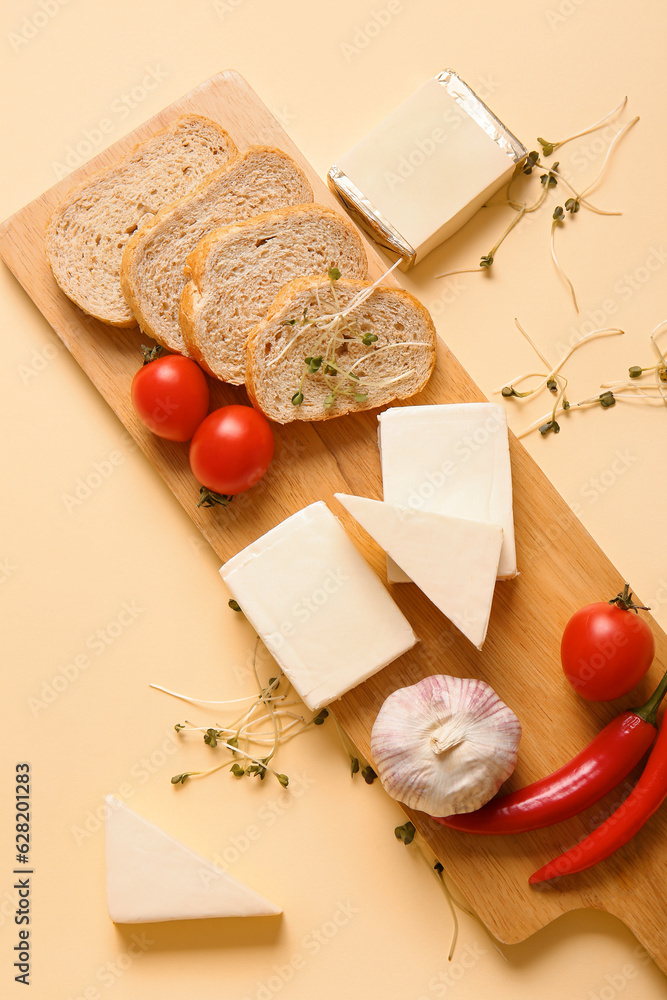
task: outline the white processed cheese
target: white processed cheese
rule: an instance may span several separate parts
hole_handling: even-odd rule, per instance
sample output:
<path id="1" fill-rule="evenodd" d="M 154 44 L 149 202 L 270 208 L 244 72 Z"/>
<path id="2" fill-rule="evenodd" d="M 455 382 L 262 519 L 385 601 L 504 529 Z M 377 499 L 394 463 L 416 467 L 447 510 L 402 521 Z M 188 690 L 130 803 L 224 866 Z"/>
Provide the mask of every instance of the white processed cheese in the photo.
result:
<path id="1" fill-rule="evenodd" d="M 496 580 L 503 533 L 501 528 L 495 524 L 411 509 L 402 505 L 336 493 L 336 497 L 349 512 L 439 609 L 480 650 L 486 635 Z"/>
<path id="2" fill-rule="evenodd" d="M 114 796 L 108 795 L 106 799 L 106 875 L 108 912 L 114 923 L 156 922 L 197 918 L 275 915 L 282 912 L 277 906 L 129 808 Z"/>
<path id="3" fill-rule="evenodd" d="M 527 150 L 493 114 L 472 90 L 452 70 L 444 70 L 428 81 L 334 164 L 328 174 L 329 185 L 380 244 L 399 253 L 409 267 L 418 261 L 467 222 L 492 194 L 509 181 L 517 166 L 527 155 Z"/>
<path id="4" fill-rule="evenodd" d="M 506 412 L 502 405 L 485 402 L 393 407 L 378 416 L 384 501 L 401 504 L 416 510 L 429 511 L 498 524 L 504 531 L 498 572 L 499 579 L 513 578 L 517 574 L 513 513 L 511 469 Z M 389 580 L 403 583 L 410 578 L 389 562 Z"/>
<path id="5" fill-rule="evenodd" d="M 236 601 L 307 706 L 313 711 L 323 707 L 382 668 L 414 645 L 416 638 L 407 620 L 326 504 L 321 500 L 295 513 L 223 564 L 220 573 Z"/>

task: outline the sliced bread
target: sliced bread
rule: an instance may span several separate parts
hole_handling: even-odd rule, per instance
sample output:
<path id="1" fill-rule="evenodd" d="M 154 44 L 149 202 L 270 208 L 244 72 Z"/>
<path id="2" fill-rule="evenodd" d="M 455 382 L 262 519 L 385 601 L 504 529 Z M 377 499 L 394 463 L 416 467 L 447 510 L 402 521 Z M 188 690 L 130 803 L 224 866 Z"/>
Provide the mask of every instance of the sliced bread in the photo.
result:
<path id="1" fill-rule="evenodd" d="M 281 287 L 296 276 L 325 275 L 335 266 L 344 277 L 365 278 L 367 271 L 367 257 L 359 235 L 352 225 L 338 213 L 328 208 L 316 204 L 286 207 L 207 234 L 188 257 L 185 272 L 190 278 L 181 296 L 180 327 L 188 351 L 211 375 L 238 386 L 245 381 L 245 350 L 248 334 L 266 313 Z"/>
<path id="2" fill-rule="evenodd" d="M 409 291 L 353 280 L 310 277 L 295 278 L 281 289 L 264 319 L 253 330 L 248 339 L 246 361 L 246 388 L 253 402 L 270 419 L 282 424 L 297 420 L 319 420 L 372 408 L 416 394 L 426 385 L 435 364 L 436 332 L 428 311 Z"/>
<path id="3" fill-rule="evenodd" d="M 206 233 L 222 226 L 284 206 L 312 202 L 312 189 L 303 171 L 286 153 L 270 147 L 255 146 L 249 148 L 206 180 L 192 195 L 163 210 L 128 242 L 121 265 L 121 282 L 127 301 L 144 332 L 172 351 L 187 354 L 179 323 L 180 298 L 186 281 L 184 267 L 188 256 Z"/>
<path id="4" fill-rule="evenodd" d="M 192 192 L 204 178 L 237 154 L 237 149 L 227 132 L 214 122 L 197 115 L 184 115 L 138 145 L 114 165 L 96 173 L 70 191 L 53 212 L 47 224 L 45 239 L 46 254 L 56 281 L 64 293 L 87 313 L 110 324 L 123 327 L 136 325 L 136 320 L 123 295 L 120 284 L 120 267 L 122 255 L 131 234 L 140 228 L 164 206 Z"/>

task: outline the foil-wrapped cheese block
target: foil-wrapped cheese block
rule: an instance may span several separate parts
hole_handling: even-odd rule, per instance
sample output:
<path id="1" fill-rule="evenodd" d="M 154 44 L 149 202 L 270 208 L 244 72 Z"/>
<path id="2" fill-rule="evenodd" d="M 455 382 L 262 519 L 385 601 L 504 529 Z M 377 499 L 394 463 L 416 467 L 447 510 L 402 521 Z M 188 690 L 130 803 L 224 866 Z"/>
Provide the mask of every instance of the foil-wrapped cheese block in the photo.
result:
<path id="1" fill-rule="evenodd" d="M 328 173 L 328 183 L 354 218 L 380 245 L 402 258 L 401 268 L 407 270 L 464 225 L 510 178 L 527 155 L 526 148 L 452 70 L 444 70 L 427 82 L 356 145 L 337 160 Z"/>

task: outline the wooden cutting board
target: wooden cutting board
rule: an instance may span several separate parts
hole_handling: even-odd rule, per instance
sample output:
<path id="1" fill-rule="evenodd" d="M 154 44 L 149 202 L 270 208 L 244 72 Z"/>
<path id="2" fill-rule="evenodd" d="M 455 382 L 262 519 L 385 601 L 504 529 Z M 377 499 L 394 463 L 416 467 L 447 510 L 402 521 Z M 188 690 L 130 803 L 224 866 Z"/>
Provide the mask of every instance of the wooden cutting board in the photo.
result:
<path id="1" fill-rule="evenodd" d="M 273 144 L 290 153 L 306 169 L 319 202 L 339 208 L 327 188 L 239 74 L 229 71 L 211 78 L 15 214 L 0 229 L 0 255 L 163 478 L 222 561 L 299 508 L 320 498 L 330 503 L 380 576 L 385 580 L 385 556 L 331 497 L 336 490 L 380 499 L 381 484 L 375 412 L 315 423 L 276 427 L 276 457 L 265 480 L 226 509 L 197 509 L 198 488 L 189 470 L 186 445 L 163 442 L 149 434 L 133 414 L 128 387 L 139 365 L 141 336 L 137 329 L 119 330 L 85 316 L 59 291 L 44 256 L 43 231 L 50 210 L 69 188 L 184 112 L 199 112 L 221 122 L 240 148 L 253 143 Z M 518 767 L 507 787 L 514 788 L 552 771 L 578 752 L 625 703 L 609 706 L 580 703 L 561 677 L 558 643 L 566 620 L 579 606 L 621 591 L 624 581 L 521 445 L 511 438 L 519 578 L 498 584 L 484 652 L 476 651 L 412 584 L 392 586 L 392 593 L 421 640 L 415 648 L 331 707 L 364 755 L 369 756 L 370 729 L 382 701 L 391 691 L 435 672 L 485 679 L 519 715 L 524 731 Z M 568 910 L 584 907 L 600 908 L 618 916 L 631 928 L 663 970 L 667 971 L 667 807 L 625 848 L 601 866 L 539 891 L 528 887 L 528 874 L 588 833 L 630 788 L 627 784 L 587 813 L 549 830 L 513 837 L 477 838 L 448 831 L 422 814 L 409 813 L 412 821 L 491 932 L 504 943 L 517 943 Z M 483 400 L 483 395 L 442 342 L 435 372 L 426 390 L 410 402 L 439 403 Z M 667 667 L 667 637 L 653 621 L 657 650 L 656 662 L 638 694 L 643 701 Z M 244 391 L 217 383 L 213 391 L 213 406 L 246 400 Z M 378 277 L 387 267 L 369 246 L 370 276 Z"/>

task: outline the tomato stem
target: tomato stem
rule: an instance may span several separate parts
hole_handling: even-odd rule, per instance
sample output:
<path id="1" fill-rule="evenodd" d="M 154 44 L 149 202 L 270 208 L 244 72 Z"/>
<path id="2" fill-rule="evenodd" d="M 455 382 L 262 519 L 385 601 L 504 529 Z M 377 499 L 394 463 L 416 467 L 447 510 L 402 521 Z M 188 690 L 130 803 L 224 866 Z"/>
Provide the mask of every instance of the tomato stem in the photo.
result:
<path id="1" fill-rule="evenodd" d="M 233 495 L 220 494 L 203 486 L 200 489 L 200 497 L 197 506 L 210 507 L 216 505 L 227 506 L 233 501 Z"/>
<path id="2" fill-rule="evenodd" d="M 160 344 L 151 346 L 141 344 L 141 349 L 143 356 L 143 364 L 144 366 L 152 362 L 165 355 L 167 352 Z"/>
<path id="3" fill-rule="evenodd" d="M 633 600 L 633 596 L 628 584 L 626 583 L 622 592 L 607 602 L 610 604 L 614 604 L 623 610 L 638 612 L 638 610 L 643 610 L 647 611 L 651 609 L 642 605 L 635 604 Z"/>

